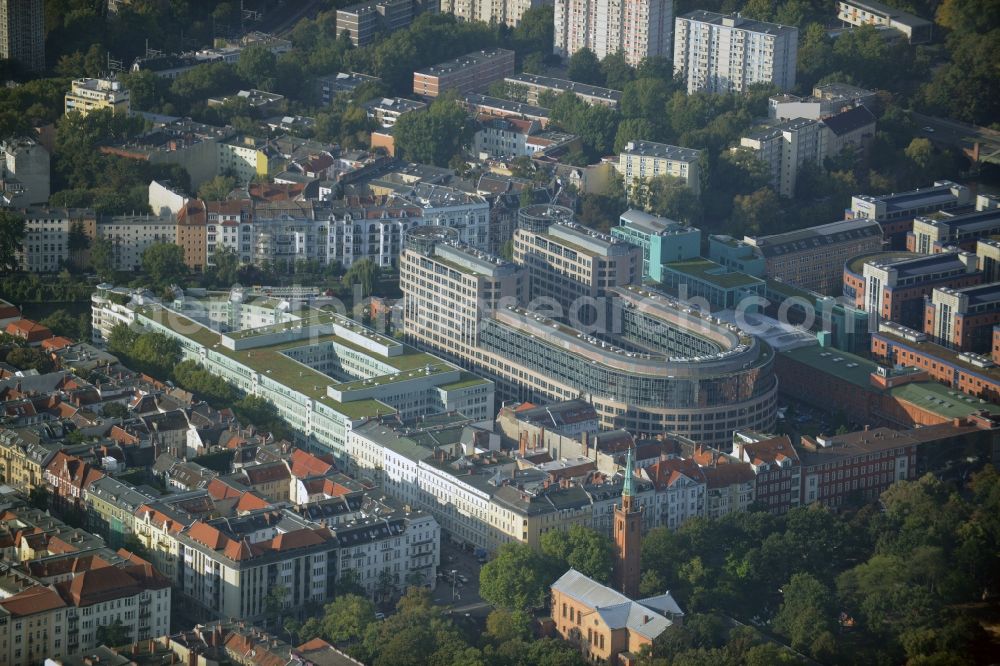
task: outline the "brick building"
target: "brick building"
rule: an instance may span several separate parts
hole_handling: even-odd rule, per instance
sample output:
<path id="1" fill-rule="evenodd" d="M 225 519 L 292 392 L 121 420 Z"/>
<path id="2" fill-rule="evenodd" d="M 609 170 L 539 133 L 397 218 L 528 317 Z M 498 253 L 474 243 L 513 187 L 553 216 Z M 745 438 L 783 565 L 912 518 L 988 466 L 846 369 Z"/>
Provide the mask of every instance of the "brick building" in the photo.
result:
<path id="1" fill-rule="evenodd" d="M 414 72 L 413 85 L 413 93 L 429 98 L 434 98 L 446 91 L 454 89 L 460 94 L 483 88 L 494 81 L 513 74 L 514 70 L 514 52 L 506 49 L 493 49 L 469 53 L 453 60 L 428 67 Z"/>
<path id="2" fill-rule="evenodd" d="M 768 507 L 771 513 L 780 515 L 801 504 L 800 489 L 801 473 L 799 456 L 787 435 L 777 436 L 767 435 L 749 431 L 736 431 L 734 435 L 734 440 L 732 453 L 740 462 L 749 463 L 756 475 L 755 484 L 755 495 L 756 501 Z"/>

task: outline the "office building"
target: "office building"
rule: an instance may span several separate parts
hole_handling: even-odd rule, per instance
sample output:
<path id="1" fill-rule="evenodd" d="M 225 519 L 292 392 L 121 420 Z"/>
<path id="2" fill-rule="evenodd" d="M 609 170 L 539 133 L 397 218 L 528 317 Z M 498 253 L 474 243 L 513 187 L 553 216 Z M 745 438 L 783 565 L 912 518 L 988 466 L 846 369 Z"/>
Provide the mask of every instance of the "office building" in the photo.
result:
<path id="1" fill-rule="evenodd" d="M 741 147 L 753 151 L 756 157 L 767 165 L 771 175 L 771 183 L 779 194 L 786 197 L 794 196 L 798 171 L 806 163 L 821 165 L 827 154 L 827 135 L 821 122 L 814 120 L 798 118 L 755 132 L 741 138 L 740 143 Z"/>
<path id="2" fill-rule="evenodd" d="M 134 323 L 147 330 L 156 330 L 180 342 L 183 354 L 243 391 L 273 402 L 281 416 L 309 442 L 342 458 L 348 430 L 374 416 L 398 413 L 404 420 L 431 413 L 459 411 L 474 418 L 490 418 L 493 413 L 493 384 L 472 376 L 451 364 L 362 327 L 348 317 L 307 307 L 292 311 L 269 299 L 253 302 L 239 289 L 226 296 L 171 305 L 135 301 L 122 308 L 130 311 Z M 96 337 L 100 329 L 123 315 L 104 314 L 114 303 L 110 296 L 114 291 L 105 284 L 92 298 Z"/>
<path id="3" fill-rule="evenodd" d="M 935 287 L 925 306 L 923 331 L 937 344 L 961 352 L 988 353 L 992 349 L 993 327 L 1000 323 L 1000 282 L 959 288 Z"/>
<path id="4" fill-rule="evenodd" d="M 975 251 L 978 240 L 1000 234 L 1000 208 L 984 208 L 971 212 L 941 211 L 932 216 L 922 216 L 914 218 L 912 231 L 906 237 L 906 249 L 923 254 L 939 253 L 953 246 L 969 251 Z"/>
<path id="5" fill-rule="evenodd" d="M 766 263 L 760 252 L 751 244 L 724 234 L 709 235 L 709 259 L 734 271 L 757 277 L 764 277 L 766 269 Z"/>
<path id="6" fill-rule="evenodd" d="M 906 246 L 906 235 L 913 230 L 913 222 L 916 217 L 930 215 L 939 211 L 948 211 L 969 206 L 973 203 L 971 193 L 965 186 L 949 181 L 936 181 L 931 187 L 918 188 L 906 192 L 875 196 L 867 195 L 856 195 L 852 197 L 851 208 L 845 217 L 854 218 L 862 217 L 879 221 L 890 250 L 903 250 Z"/>
<path id="7" fill-rule="evenodd" d="M 843 272 L 846 261 L 855 256 L 880 250 L 882 246 L 881 229 L 876 221 L 853 220 L 836 222 L 774 235 L 744 238 L 765 260 L 765 277 L 781 280 L 791 285 L 825 294 L 833 294 L 841 291 Z"/>
<path id="8" fill-rule="evenodd" d="M 84 116 L 92 111 L 102 109 L 110 109 L 114 115 L 121 114 L 128 115 L 130 111 L 130 97 L 129 92 L 118 80 L 110 79 L 85 78 L 72 80 L 70 91 L 65 94 L 65 113 L 77 112 Z"/>
<path id="9" fill-rule="evenodd" d="M 907 38 L 910 44 L 929 43 L 933 37 L 933 22 L 913 15 L 875 0 L 837 0 L 837 18 L 845 24 L 852 26 L 870 25 L 878 27 L 886 27 L 897 31 Z"/>
<path id="10" fill-rule="evenodd" d="M 514 73 L 514 51 L 498 48 L 469 53 L 453 60 L 428 67 L 414 72 L 413 83 L 414 94 L 429 98 L 436 97 L 448 90 L 456 90 L 459 95 L 476 90 L 485 89 L 492 82 L 510 75 Z"/>
<path id="11" fill-rule="evenodd" d="M 940 395 L 932 396 L 937 406 L 946 406 L 952 412 L 957 412 L 959 416 L 966 416 L 972 410 L 986 408 L 987 401 L 995 403 L 1000 400 L 1000 370 L 996 367 L 1000 358 L 1000 328 L 994 327 L 992 334 L 992 353 L 988 355 L 969 352 L 959 352 L 931 341 L 928 334 L 884 321 L 871 338 L 871 354 L 873 358 L 893 366 L 911 366 L 925 373 L 931 379 L 953 389 L 952 391 L 942 390 Z"/>
<path id="12" fill-rule="evenodd" d="M 542 93 L 548 92 L 557 96 L 565 92 L 572 92 L 583 101 L 591 105 L 600 105 L 617 108 L 621 100 L 622 91 L 535 74 L 520 73 L 508 75 L 505 79 L 506 83 L 526 88 L 526 100 L 528 104 L 537 105 Z"/>
<path id="13" fill-rule="evenodd" d="M 663 275 L 662 267 L 665 263 L 692 259 L 700 256 L 701 230 L 669 219 L 657 216 L 635 209 L 630 209 L 620 215 L 619 225 L 611 229 L 611 235 L 641 248 L 643 252 L 643 276 L 661 283 Z"/>
<path id="14" fill-rule="evenodd" d="M 31 72 L 40 72 L 45 69 L 45 25 L 44 0 L 1 0 L 0 5 L 0 58 L 16 61 Z"/>
<path id="15" fill-rule="evenodd" d="M 769 428 L 773 422 L 776 385 L 771 370 L 772 352 L 752 337 L 666 296 L 634 286 L 610 286 L 606 278 L 586 281 L 545 269 L 541 262 L 536 270 L 539 284 L 557 299 L 570 296 L 583 288 L 609 297 L 593 311 L 599 319 L 594 326 L 572 327 L 538 311 L 524 309 L 506 300 L 498 310 L 480 305 L 501 294 L 496 288 L 478 293 L 453 289 L 450 284 L 473 284 L 502 270 L 512 292 L 518 268 L 494 259 L 453 261 L 449 242 L 433 239 L 419 245 L 408 243 L 401 259 L 401 289 L 404 295 L 406 336 L 415 343 L 441 352 L 497 382 L 505 398 L 546 402 L 582 397 L 593 404 L 606 428 L 625 428 L 639 435 L 673 431 L 704 442 L 727 442 L 734 428 L 750 423 Z M 571 250 L 570 265 L 586 265 L 595 249 L 580 248 L 566 238 L 574 232 L 562 236 L 525 229 L 518 229 L 523 254 L 530 255 L 526 240 Z M 459 330 L 435 314 L 439 310 L 467 313 L 471 321 Z M 569 311 L 569 319 L 588 318 L 578 302 Z M 635 278 L 640 274 L 641 255 L 635 248 Z M 543 225 L 545 220 L 535 215 L 522 224 Z M 534 293 L 522 295 L 522 302 L 531 302 Z M 544 306 L 545 314 L 552 314 L 551 304 Z M 583 299 L 584 305 L 593 306 L 592 299 Z"/>
<path id="16" fill-rule="evenodd" d="M 629 141 L 618 157 L 615 168 L 624 179 L 627 188 L 636 187 L 636 181 L 646 181 L 659 176 L 668 176 L 681 179 L 697 196 L 700 192 L 700 158 L 703 151 L 646 141 Z"/>
<path id="17" fill-rule="evenodd" d="M 697 257 L 690 259 L 666 263 L 662 267 L 660 281 L 668 292 L 676 295 L 683 300 L 706 301 L 712 311 L 734 309 L 749 298 L 763 298 L 765 294 L 765 283 L 762 279 L 731 270 L 707 259 Z M 754 312 L 758 309 L 756 305 L 744 305 L 744 311 Z M 754 303 L 758 301 L 748 301 L 745 303 Z"/>
<path id="18" fill-rule="evenodd" d="M 0 164 L 0 188 L 2 188 L 3 204 L 10 207 L 21 207 L 33 205 L 45 205 L 48 201 L 50 193 L 50 157 L 48 152 L 37 140 L 27 137 L 12 137 L 0 143 L 3 160 Z"/>
<path id="19" fill-rule="evenodd" d="M 863 261 L 860 278 L 855 283 L 847 272 L 857 264 L 855 260 L 849 261 L 845 270 L 845 284 L 861 284 L 860 290 L 845 286 L 845 295 L 853 296 L 856 306 L 876 315 L 880 318 L 898 323 L 910 328 L 920 329 L 924 320 L 924 301 L 937 287 L 961 288 L 980 284 L 984 281 L 982 272 L 978 270 L 978 256 L 962 251 L 931 255 L 900 258 L 891 254 L 879 255 Z"/>
<path id="20" fill-rule="evenodd" d="M 795 84 L 798 35 L 798 28 L 747 19 L 738 15 L 729 16 L 701 10 L 696 10 L 675 19 L 673 70 L 685 80 L 688 94 L 703 90 L 711 93 L 730 92 L 744 92 L 752 85 L 760 83 L 772 84 L 781 90 L 792 89 Z"/>
<path id="21" fill-rule="evenodd" d="M 528 291 L 533 299 L 550 299 L 562 307 L 564 314 L 573 311 L 575 317 L 588 318 L 584 308 L 597 310 L 597 299 L 603 299 L 612 287 L 642 283 L 642 250 L 616 237 L 594 231 L 573 222 L 573 211 L 562 207 L 543 204 L 519 209 L 518 227 L 513 236 L 513 263 L 525 268 L 528 281 Z"/>
<path id="22" fill-rule="evenodd" d="M 802 504 L 817 502 L 833 508 L 862 501 L 874 501 L 895 482 L 916 479 L 918 441 L 906 433 L 883 427 L 870 429 L 866 426 L 865 430 L 839 435 L 802 436 L 798 449 L 801 470 Z"/>
<path id="23" fill-rule="evenodd" d="M 620 2 L 605 0 L 556 0 L 554 10 L 554 53 L 566 59 L 585 47 L 590 50 L 600 59 L 621 52 L 629 65 L 638 66 L 644 58 L 654 57 L 670 58 L 673 52 L 671 41 L 673 30 L 673 0 L 627 0 Z"/>
<path id="24" fill-rule="evenodd" d="M 592 663 L 617 663 L 623 652 L 637 655 L 645 649 L 650 650 L 654 640 L 670 627 L 683 621 L 683 613 L 668 591 L 664 594 L 635 601 L 615 590 L 600 584 L 571 568 L 551 586 L 552 612 L 556 630 L 563 639 L 577 645 L 586 660 Z"/>

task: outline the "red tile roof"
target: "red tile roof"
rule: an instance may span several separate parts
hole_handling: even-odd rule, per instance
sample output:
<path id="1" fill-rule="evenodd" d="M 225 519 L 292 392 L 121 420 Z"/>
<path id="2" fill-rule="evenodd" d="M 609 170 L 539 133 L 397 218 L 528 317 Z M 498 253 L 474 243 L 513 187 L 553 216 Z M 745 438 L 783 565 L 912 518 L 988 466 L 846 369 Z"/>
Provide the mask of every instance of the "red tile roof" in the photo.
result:
<path id="1" fill-rule="evenodd" d="M 297 449 L 292 452 L 290 464 L 291 475 L 300 478 L 312 476 L 321 476 L 335 470 L 332 457 L 321 457 L 310 453 L 301 449 Z"/>
<path id="2" fill-rule="evenodd" d="M 58 336 L 42 341 L 41 348 L 46 351 L 56 351 L 70 346 L 75 343 L 69 338 Z"/>
<path id="3" fill-rule="evenodd" d="M 0 601 L 0 607 L 2 607 L 12 615 L 16 617 L 22 617 L 45 612 L 67 606 L 58 594 L 50 588 L 42 586 L 33 586 Z"/>
<path id="4" fill-rule="evenodd" d="M 31 342 L 36 342 L 53 337 L 51 330 L 44 326 L 38 323 L 28 319 L 21 319 L 8 324 L 5 330 L 10 335 Z"/>

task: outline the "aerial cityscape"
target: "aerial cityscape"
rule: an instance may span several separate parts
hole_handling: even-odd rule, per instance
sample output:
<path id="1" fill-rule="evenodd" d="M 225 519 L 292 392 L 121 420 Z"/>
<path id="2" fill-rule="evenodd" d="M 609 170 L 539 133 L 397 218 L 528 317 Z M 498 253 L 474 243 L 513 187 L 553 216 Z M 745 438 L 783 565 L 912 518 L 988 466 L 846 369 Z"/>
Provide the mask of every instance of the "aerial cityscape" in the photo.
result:
<path id="1" fill-rule="evenodd" d="M 1000 663 L 1000 2 L 971 0 L 0 0 L 0 659 L 0 666 L 732 666 L 830 665 L 983 666 Z"/>

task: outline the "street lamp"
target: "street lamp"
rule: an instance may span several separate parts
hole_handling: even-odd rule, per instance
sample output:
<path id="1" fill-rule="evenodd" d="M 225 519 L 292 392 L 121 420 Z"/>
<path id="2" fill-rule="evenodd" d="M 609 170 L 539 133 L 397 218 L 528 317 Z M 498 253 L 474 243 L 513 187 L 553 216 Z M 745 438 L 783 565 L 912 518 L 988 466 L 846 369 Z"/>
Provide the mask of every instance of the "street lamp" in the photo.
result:
<path id="1" fill-rule="evenodd" d="M 456 591 L 457 570 L 451 570 L 452 580 L 452 600 L 454 603 Z"/>

